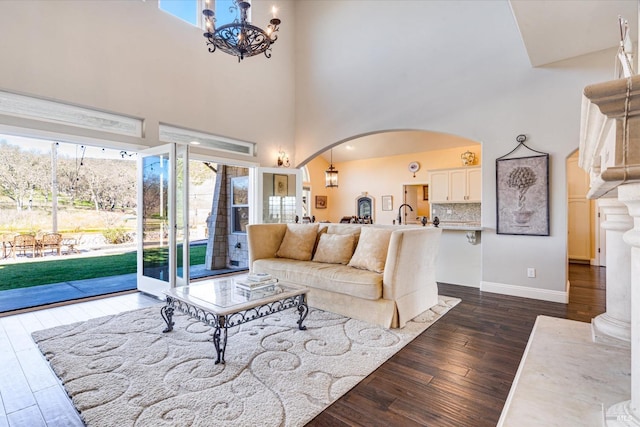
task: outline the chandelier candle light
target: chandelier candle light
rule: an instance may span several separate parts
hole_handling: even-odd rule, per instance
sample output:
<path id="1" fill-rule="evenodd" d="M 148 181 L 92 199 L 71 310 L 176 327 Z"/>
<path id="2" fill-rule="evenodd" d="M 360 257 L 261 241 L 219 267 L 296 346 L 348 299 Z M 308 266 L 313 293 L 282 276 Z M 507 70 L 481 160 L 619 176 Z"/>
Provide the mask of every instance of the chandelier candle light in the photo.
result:
<path id="1" fill-rule="evenodd" d="M 240 17 L 235 19 L 232 23 L 226 24 L 216 28 L 215 24 L 216 20 L 215 13 L 211 8 L 211 0 L 205 0 L 205 8 L 202 12 L 205 18 L 206 31 L 203 35 L 207 40 L 209 52 L 213 52 L 217 49 L 237 57 L 239 62 L 245 58 L 263 53 L 267 58 L 271 57 L 271 46 L 277 39 L 276 33 L 281 20 L 276 17 L 277 9 L 273 5 L 272 12 L 273 17 L 265 30 L 251 24 L 248 20 L 248 12 L 251 5 L 248 1 L 234 0 L 234 5 L 230 7 L 240 13 Z"/>

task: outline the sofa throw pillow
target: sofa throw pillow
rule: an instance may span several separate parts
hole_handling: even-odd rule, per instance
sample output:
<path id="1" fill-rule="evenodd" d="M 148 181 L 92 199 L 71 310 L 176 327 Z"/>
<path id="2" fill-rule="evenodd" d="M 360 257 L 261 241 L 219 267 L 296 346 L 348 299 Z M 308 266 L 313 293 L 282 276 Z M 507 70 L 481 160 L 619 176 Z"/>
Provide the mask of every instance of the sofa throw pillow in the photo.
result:
<path id="1" fill-rule="evenodd" d="M 278 251 L 276 252 L 276 256 L 282 258 L 286 258 L 305 261 L 311 260 L 318 230 L 318 224 L 287 224 L 287 229 Z"/>
<path id="2" fill-rule="evenodd" d="M 320 235 L 320 237 L 313 259 L 314 262 L 341 264 L 348 264 L 354 252 L 355 240 L 355 236 L 351 234 L 339 235 L 341 234 L 329 234 L 325 233 Z"/>
<path id="3" fill-rule="evenodd" d="M 383 274 L 392 229 L 368 227 L 364 226 L 361 231 L 358 243 L 355 252 L 348 265 L 355 268 L 365 269 Z"/>
<path id="4" fill-rule="evenodd" d="M 342 234 L 340 235 L 348 234 L 353 235 L 355 239 L 354 242 L 354 247 L 357 246 L 358 241 L 360 234 L 362 226 L 361 225 L 343 224 L 329 224 L 326 229 L 328 234 Z"/>

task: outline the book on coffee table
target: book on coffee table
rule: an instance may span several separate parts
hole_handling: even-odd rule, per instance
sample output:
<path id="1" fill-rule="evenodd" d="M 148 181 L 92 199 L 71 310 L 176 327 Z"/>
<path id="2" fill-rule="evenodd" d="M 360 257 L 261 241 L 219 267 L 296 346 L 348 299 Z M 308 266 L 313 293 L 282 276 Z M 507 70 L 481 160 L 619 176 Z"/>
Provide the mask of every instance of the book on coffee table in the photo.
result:
<path id="1" fill-rule="evenodd" d="M 242 280 L 236 280 L 235 283 L 236 287 L 241 288 L 247 290 L 251 290 L 262 289 L 267 287 L 276 285 L 278 283 L 278 279 L 272 277 L 272 278 L 265 280 L 260 281 Z"/>
<path id="2" fill-rule="evenodd" d="M 259 282 L 268 281 L 273 279 L 273 276 L 267 273 L 249 273 L 247 277 L 247 281 L 254 282 Z"/>
<path id="3" fill-rule="evenodd" d="M 266 286 L 254 289 L 247 289 L 240 287 L 236 286 L 235 291 L 235 296 L 239 298 L 241 302 L 251 301 L 263 298 L 284 292 L 278 285 L 271 284 Z"/>

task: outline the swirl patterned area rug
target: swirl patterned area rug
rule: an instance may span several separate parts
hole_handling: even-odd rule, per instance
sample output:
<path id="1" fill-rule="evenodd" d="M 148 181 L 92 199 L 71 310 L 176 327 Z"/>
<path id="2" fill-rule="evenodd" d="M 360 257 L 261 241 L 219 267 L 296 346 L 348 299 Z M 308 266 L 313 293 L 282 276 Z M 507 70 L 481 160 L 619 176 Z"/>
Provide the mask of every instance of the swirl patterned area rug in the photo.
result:
<path id="1" fill-rule="evenodd" d="M 33 338 L 58 375 L 85 423 L 90 426 L 302 426 L 354 386 L 458 303 L 459 299 L 439 296 L 439 304 L 416 318 L 401 329 L 386 329 L 331 313 L 312 309 L 304 323 L 308 329 L 302 332 L 296 328 L 297 311 L 288 310 L 229 329 L 225 365 L 216 365 L 211 329 L 198 321 L 176 312 L 174 331 L 164 334 L 165 323 L 161 318 L 158 306 L 34 332 Z"/>

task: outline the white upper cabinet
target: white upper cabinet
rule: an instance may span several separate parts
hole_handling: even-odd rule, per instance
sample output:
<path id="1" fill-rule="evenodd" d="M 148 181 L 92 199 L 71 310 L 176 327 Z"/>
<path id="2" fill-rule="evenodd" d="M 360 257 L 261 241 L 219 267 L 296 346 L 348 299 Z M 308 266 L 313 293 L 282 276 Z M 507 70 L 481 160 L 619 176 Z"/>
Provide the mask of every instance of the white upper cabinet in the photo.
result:
<path id="1" fill-rule="evenodd" d="M 475 168 L 467 168 L 438 170 L 430 173 L 430 203 L 481 203 L 481 168 L 477 167 Z"/>
<path id="2" fill-rule="evenodd" d="M 481 203 L 482 183 L 482 170 L 479 168 L 475 168 L 473 169 L 467 169 L 467 202 L 474 202 Z"/>
<path id="3" fill-rule="evenodd" d="M 430 180 L 429 189 L 430 193 L 429 202 L 432 203 L 438 203 L 447 202 L 449 197 L 449 171 L 436 171 L 430 173 Z"/>
<path id="4" fill-rule="evenodd" d="M 465 169 L 458 169 L 449 171 L 449 201 L 454 202 L 462 202 L 466 201 L 467 195 L 467 174 Z"/>

